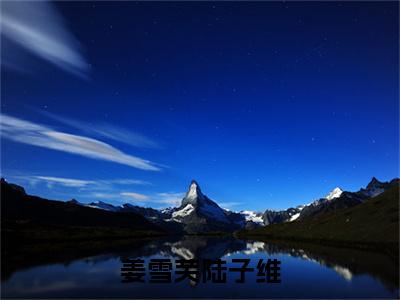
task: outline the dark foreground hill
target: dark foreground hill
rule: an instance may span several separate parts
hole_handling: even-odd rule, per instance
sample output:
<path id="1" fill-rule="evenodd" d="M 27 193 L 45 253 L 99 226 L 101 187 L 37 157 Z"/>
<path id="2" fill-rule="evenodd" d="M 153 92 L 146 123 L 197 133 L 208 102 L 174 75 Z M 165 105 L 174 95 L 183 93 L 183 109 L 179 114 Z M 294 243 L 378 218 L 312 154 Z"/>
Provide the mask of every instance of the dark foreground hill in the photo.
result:
<path id="1" fill-rule="evenodd" d="M 368 199 L 360 205 L 350 208 L 327 213 L 297 221 L 271 225 L 253 230 L 243 231 L 238 232 L 237 235 L 241 237 L 250 237 L 260 239 L 277 239 L 305 241 L 349 245 L 354 245 L 379 248 L 387 247 L 398 251 L 399 235 L 399 186 L 397 185 L 375 197 Z"/>
<path id="2" fill-rule="evenodd" d="M 1 216 L 2 240 L 7 242 L 21 239 L 25 240 L 48 239 L 58 239 L 62 240 L 79 239 L 91 239 L 95 238 L 158 235 L 164 234 L 164 231 L 144 218 L 143 216 L 133 213 L 122 213 L 111 212 L 94 208 L 84 207 L 70 202 L 66 202 L 49 200 L 34 196 L 27 195 L 22 187 L 8 183 L 2 179 L 1 184 Z"/>

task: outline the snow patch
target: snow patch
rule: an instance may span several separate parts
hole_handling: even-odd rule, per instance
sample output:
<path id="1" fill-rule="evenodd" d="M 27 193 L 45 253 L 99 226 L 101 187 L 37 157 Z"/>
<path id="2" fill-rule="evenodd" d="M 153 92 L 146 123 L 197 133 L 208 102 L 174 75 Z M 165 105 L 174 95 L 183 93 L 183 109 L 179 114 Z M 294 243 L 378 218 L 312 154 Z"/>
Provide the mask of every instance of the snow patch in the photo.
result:
<path id="1" fill-rule="evenodd" d="M 181 257 L 187 260 L 194 259 L 195 257 L 194 253 L 189 250 L 189 249 L 182 247 L 178 247 L 172 246 L 171 249 L 172 252 L 180 257 Z"/>
<path id="2" fill-rule="evenodd" d="M 169 208 L 162 209 L 161 212 L 163 214 L 169 214 L 175 209 L 172 207 L 167 207 Z"/>
<path id="3" fill-rule="evenodd" d="M 194 198 L 198 197 L 198 192 L 197 194 L 198 187 L 196 183 L 194 182 L 192 182 L 190 186 L 189 190 L 186 196 L 186 198 L 192 199 L 196 199 Z"/>
<path id="4" fill-rule="evenodd" d="M 251 221 L 258 224 L 264 224 L 264 220 L 262 219 L 262 215 L 261 213 L 257 213 L 253 211 L 249 211 L 245 210 L 240 212 L 243 216 L 244 215 L 246 221 Z"/>
<path id="5" fill-rule="evenodd" d="M 254 254 L 258 252 L 263 252 L 265 249 L 265 243 L 261 242 L 254 242 L 250 243 L 246 243 L 246 250 L 243 251 L 244 254 L 249 255 Z"/>
<path id="6" fill-rule="evenodd" d="M 331 191 L 325 198 L 325 199 L 330 200 L 340 197 L 343 192 L 339 187 L 337 187 Z"/>
<path id="7" fill-rule="evenodd" d="M 347 268 L 339 266 L 334 266 L 333 269 L 340 275 L 345 279 L 348 281 L 351 281 L 353 277 L 353 275 L 351 271 Z"/>
<path id="8" fill-rule="evenodd" d="M 289 221 L 290 222 L 294 221 L 299 218 L 300 214 L 301 213 L 297 213 L 293 215 L 292 215 Z"/>
<path id="9" fill-rule="evenodd" d="M 191 204 L 187 204 L 185 207 L 180 210 L 173 212 L 172 217 L 175 218 L 182 218 L 187 216 L 191 214 L 194 210 L 195 209 L 193 205 Z"/>
<path id="10" fill-rule="evenodd" d="M 120 208 L 104 202 L 100 201 L 96 202 L 93 202 L 85 206 L 88 207 L 99 209 L 110 211 L 112 211 L 114 212 L 119 210 Z"/>

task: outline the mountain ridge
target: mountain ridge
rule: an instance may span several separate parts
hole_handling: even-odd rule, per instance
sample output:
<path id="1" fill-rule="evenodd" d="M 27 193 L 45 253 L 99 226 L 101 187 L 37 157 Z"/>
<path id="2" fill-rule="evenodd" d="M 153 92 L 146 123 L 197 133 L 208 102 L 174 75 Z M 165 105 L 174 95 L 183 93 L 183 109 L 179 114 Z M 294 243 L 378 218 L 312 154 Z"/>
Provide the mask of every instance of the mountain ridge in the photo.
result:
<path id="1" fill-rule="evenodd" d="M 67 202 L 54 200 L 50 200 L 39 197 L 26 194 L 25 190 L 19 186 L 12 184 L 8 184 L 3 178 L 1 181 L 1 211 L 2 237 L 6 236 L 12 239 L 44 239 L 48 238 L 57 239 L 82 239 L 101 238 L 117 236 L 132 236 L 165 235 L 165 230 L 147 220 L 141 215 L 133 213 L 117 213 L 104 210 L 87 207 L 72 201 Z"/>
<path id="2" fill-rule="evenodd" d="M 293 222 L 282 223 L 251 230 L 243 230 L 235 233 L 236 237 L 248 239 L 298 241 L 314 243 L 331 244 L 335 246 L 354 247 L 374 250 L 386 252 L 394 257 L 398 257 L 399 243 L 399 201 L 400 185 L 396 184 L 387 189 L 383 192 L 376 196 L 368 198 L 359 205 L 335 211 L 331 211 L 311 218 L 307 218 Z"/>
<path id="3" fill-rule="evenodd" d="M 315 200 L 308 204 L 296 206 L 279 211 L 271 210 L 267 209 L 263 212 L 257 212 L 249 210 L 245 210 L 237 212 L 221 208 L 217 203 L 206 196 L 202 191 L 197 181 L 192 180 L 184 197 L 181 202 L 180 206 L 161 210 L 148 207 L 139 206 L 127 203 L 117 206 L 101 201 L 93 202 L 86 204 L 79 202 L 75 199 L 65 202 L 71 205 L 95 209 L 117 213 L 133 213 L 141 216 L 151 223 L 166 229 L 171 232 L 191 233 L 189 234 L 225 231 L 233 231 L 241 229 L 253 229 L 264 226 L 282 223 L 288 223 L 309 218 L 317 217 L 327 213 L 338 211 L 358 205 L 362 203 L 372 195 L 376 196 L 382 193 L 391 187 L 399 183 L 399 179 L 396 178 L 387 182 L 381 182 L 373 177 L 366 187 L 356 192 L 352 192 L 344 191 L 338 187 L 335 188 L 323 198 Z M 26 195 L 25 189 L 17 185 L 7 184 L 12 188 Z"/>

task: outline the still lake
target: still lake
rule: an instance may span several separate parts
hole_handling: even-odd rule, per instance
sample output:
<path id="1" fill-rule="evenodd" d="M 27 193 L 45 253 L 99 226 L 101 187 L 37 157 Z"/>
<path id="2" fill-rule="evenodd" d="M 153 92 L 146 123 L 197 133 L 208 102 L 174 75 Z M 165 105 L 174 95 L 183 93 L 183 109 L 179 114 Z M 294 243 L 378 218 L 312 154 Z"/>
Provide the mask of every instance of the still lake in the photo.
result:
<path id="1" fill-rule="evenodd" d="M 277 243 L 238 240 L 230 237 L 200 237 L 186 236 L 181 237 L 134 241 L 119 245 L 113 242 L 109 245 L 100 245 L 92 243 L 56 246 L 52 245 L 33 246 L 16 252 L 14 256 L 3 257 L 1 292 L 3 298 L 399 298 L 399 272 L 397 263 L 386 255 L 371 252 L 341 248 L 335 248 L 309 244 Z M 238 267 L 238 263 L 233 263 L 231 259 L 250 259 L 249 267 L 254 268 L 254 272 L 246 272 L 245 283 L 234 282 L 240 275 L 236 272 L 227 271 L 227 283 L 200 282 L 196 283 L 187 279 L 180 282 L 174 282 L 175 275 L 173 266 L 172 273 L 172 283 L 149 283 L 148 269 L 144 278 L 145 282 L 123 282 L 124 278 L 121 274 L 122 261 L 127 258 L 143 260 L 146 270 L 150 259 L 171 259 L 172 264 L 179 259 L 215 260 L 220 259 L 227 262 L 226 267 Z M 257 264 L 260 259 L 267 260 L 267 258 L 280 260 L 280 275 L 281 283 L 257 283 Z M 28 248 L 33 250 L 27 255 Z"/>

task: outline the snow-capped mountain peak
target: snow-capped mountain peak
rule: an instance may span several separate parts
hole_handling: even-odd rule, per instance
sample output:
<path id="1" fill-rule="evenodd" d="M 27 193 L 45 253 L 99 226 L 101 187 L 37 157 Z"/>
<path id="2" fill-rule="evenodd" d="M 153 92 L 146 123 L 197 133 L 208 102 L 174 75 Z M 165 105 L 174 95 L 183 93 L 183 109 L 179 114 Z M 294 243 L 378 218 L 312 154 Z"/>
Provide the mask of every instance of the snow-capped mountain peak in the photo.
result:
<path id="1" fill-rule="evenodd" d="M 231 226 L 238 226 L 227 216 L 232 214 L 224 210 L 215 202 L 202 193 L 199 184 L 193 180 L 189 186 L 188 190 L 179 207 L 168 212 L 169 220 L 171 220 L 184 224 L 185 229 L 189 231 L 206 230 L 219 230 L 223 228 L 228 228 Z"/>
<path id="2" fill-rule="evenodd" d="M 206 198 L 201 191 L 200 187 L 196 181 L 194 180 L 193 179 L 189 187 L 188 191 L 182 201 L 182 206 L 186 206 L 188 204 L 192 204 L 196 206 L 201 202 L 207 201 L 206 200 Z"/>
<path id="3" fill-rule="evenodd" d="M 192 180 L 191 184 L 187 193 L 185 197 L 186 198 L 188 198 L 193 199 L 203 195 L 201 192 L 200 188 L 199 186 L 195 180 Z"/>
<path id="4" fill-rule="evenodd" d="M 340 197 L 343 192 L 343 190 L 338 187 L 337 187 L 331 191 L 325 198 L 325 199 L 330 200 Z"/>

